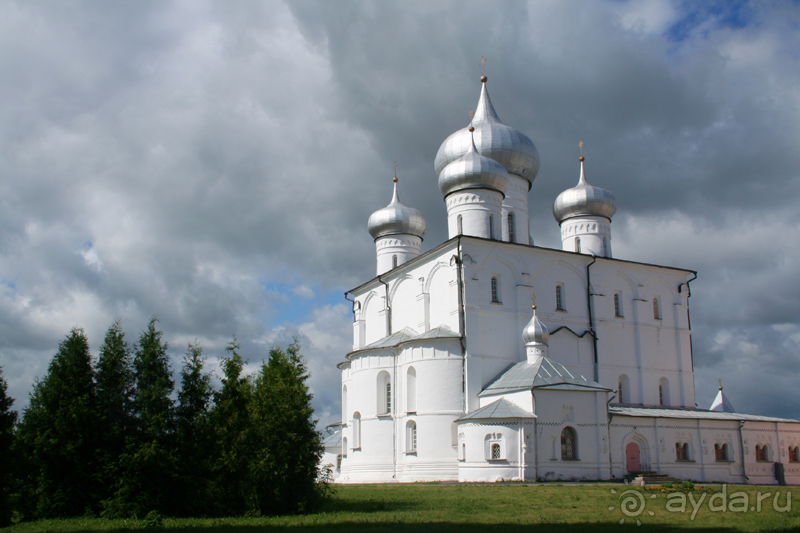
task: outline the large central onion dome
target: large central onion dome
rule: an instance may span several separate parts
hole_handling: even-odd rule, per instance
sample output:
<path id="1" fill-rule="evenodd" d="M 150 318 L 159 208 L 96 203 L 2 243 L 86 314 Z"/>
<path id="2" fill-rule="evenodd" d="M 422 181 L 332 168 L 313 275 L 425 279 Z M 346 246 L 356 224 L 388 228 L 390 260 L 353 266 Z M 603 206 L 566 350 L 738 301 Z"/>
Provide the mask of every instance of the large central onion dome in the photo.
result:
<path id="1" fill-rule="evenodd" d="M 616 211 L 616 202 L 614 196 L 608 191 L 602 188 L 591 185 L 586 181 L 584 171 L 584 159 L 582 155 L 579 160 L 581 164 L 579 182 L 575 187 L 563 191 L 556 199 L 553 206 L 553 214 L 556 220 L 560 224 L 567 219 L 582 216 L 601 216 L 610 220 Z"/>
<path id="2" fill-rule="evenodd" d="M 420 212 L 416 209 L 408 207 L 400 203 L 397 188 L 397 179 L 395 176 L 393 197 L 389 205 L 376 211 L 368 219 L 368 230 L 374 239 L 390 235 L 404 234 L 416 236 L 422 238 L 426 230 L 426 223 Z"/>
<path id="3" fill-rule="evenodd" d="M 524 134 L 501 123 L 494 109 L 488 94 L 484 75 L 479 103 L 471 124 L 475 129 L 474 142 L 471 133 L 466 127 L 453 133 L 441 144 L 434 163 L 436 173 L 440 174 L 446 166 L 462 157 L 469 149 L 473 141 L 479 153 L 499 163 L 510 173 L 526 178 L 531 185 L 538 172 L 540 164 L 538 151 L 532 141 Z"/>
<path id="4" fill-rule="evenodd" d="M 474 142 L 470 136 L 467 152 L 446 166 L 439 174 L 438 184 L 441 191 L 444 196 L 457 191 L 467 189 L 490 189 L 504 194 L 508 186 L 509 180 L 507 171 L 501 164 L 478 153 Z M 468 130 L 469 135 L 473 133 Z"/>

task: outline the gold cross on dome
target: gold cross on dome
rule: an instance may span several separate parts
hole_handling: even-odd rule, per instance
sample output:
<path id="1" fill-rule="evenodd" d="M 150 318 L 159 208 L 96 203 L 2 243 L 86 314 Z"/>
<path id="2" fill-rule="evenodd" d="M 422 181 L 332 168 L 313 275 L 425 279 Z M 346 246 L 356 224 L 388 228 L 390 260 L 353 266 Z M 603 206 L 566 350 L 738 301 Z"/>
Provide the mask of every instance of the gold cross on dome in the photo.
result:
<path id="1" fill-rule="evenodd" d="M 394 173 L 393 181 L 396 183 L 398 181 L 397 174 L 396 169 L 397 171 L 397 165 L 396 161 L 393 165 Z"/>
<path id="2" fill-rule="evenodd" d="M 582 151 L 584 144 L 584 143 L 582 140 L 579 142 L 580 152 L 581 157 L 583 157 L 583 151 Z"/>
<path id="3" fill-rule="evenodd" d="M 482 57 L 480 63 L 482 72 L 482 76 L 485 75 L 485 66 L 486 58 L 484 57 Z"/>
<path id="4" fill-rule="evenodd" d="M 719 389 L 722 390 L 722 380 L 721 378 L 718 380 L 719 384 Z"/>

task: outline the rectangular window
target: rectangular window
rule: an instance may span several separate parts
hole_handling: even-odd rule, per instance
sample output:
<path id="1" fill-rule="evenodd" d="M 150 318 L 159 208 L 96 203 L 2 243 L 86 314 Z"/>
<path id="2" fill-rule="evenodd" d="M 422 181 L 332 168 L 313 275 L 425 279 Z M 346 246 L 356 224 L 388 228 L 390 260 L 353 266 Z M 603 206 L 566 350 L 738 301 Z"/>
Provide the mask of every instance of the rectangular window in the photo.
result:
<path id="1" fill-rule="evenodd" d="M 688 443 L 683 443 L 683 445 L 676 443 L 676 461 L 689 461 L 688 454 Z"/>
<path id="2" fill-rule="evenodd" d="M 654 319 L 657 320 L 661 320 L 661 315 L 659 298 L 655 297 L 653 299 L 653 311 Z"/>
<path id="3" fill-rule="evenodd" d="M 556 309 L 560 311 L 564 311 L 565 309 L 564 302 L 563 285 L 559 284 L 556 287 Z"/>
<path id="4" fill-rule="evenodd" d="M 500 303 L 499 292 L 499 283 L 497 277 L 491 277 L 491 299 L 492 303 Z"/>
<path id="5" fill-rule="evenodd" d="M 659 385 L 659 390 L 658 388 L 659 394 L 659 405 L 664 405 L 663 389 L 663 385 Z"/>
<path id="6" fill-rule="evenodd" d="M 416 451 L 417 449 L 417 430 L 416 425 L 415 425 L 411 427 L 411 451 Z"/>
<path id="7" fill-rule="evenodd" d="M 719 462 L 728 462 L 727 453 L 727 444 L 715 444 L 715 460 Z"/>
<path id="8" fill-rule="evenodd" d="M 392 399 L 391 382 L 387 380 L 386 386 L 385 405 L 387 414 L 392 412 Z"/>

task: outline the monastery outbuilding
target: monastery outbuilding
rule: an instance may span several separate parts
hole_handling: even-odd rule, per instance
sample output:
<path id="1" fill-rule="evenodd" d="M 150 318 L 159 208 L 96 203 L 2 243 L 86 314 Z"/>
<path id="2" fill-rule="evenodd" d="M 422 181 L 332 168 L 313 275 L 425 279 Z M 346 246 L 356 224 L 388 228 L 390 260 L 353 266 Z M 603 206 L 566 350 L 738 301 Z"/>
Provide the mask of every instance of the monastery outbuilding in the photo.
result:
<path id="1" fill-rule="evenodd" d="M 342 423 L 330 427 L 323 463 L 332 465 L 337 483 L 533 480 L 614 480 L 646 471 L 694 481 L 766 484 L 800 484 L 800 421 L 736 413 L 721 388 L 710 410 L 696 407 L 689 312 L 690 284 L 697 274 L 688 269 L 642 263 L 613 257 L 611 227 L 617 204 L 611 192 L 587 182 L 582 153 L 576 168 L 577 184 L 556 197 L 552 211 L 561 231 L 562 249 L 535 247 L 529 233 L 528 195 L 539 170 L 539 153 L 528 136 L 501 123 L 492 105 L 483 75 L 479 102 L 471 124 L 447 137 L 433 162 L 447 211 L 449 239 L 421 255 L 421 245 L 427 224 L 419 211 L 401 204 L 395 180 L 392 201 L 369 218 L 368 229 L 376 244 L 377 276 L 345 294 L 353 305 L 353 349 L 341 363 Z"/>

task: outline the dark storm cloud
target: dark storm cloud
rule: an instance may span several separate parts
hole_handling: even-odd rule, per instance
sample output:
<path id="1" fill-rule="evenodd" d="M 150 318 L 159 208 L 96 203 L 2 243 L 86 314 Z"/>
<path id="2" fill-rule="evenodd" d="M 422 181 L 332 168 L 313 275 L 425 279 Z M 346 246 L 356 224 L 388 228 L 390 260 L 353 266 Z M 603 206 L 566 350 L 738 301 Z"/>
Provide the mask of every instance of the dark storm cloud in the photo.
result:
<path id="1" fill-rule="evenodd" d="M 550 207 L 557 193 L 577 182 L 577 142 L 584 139 L 589 181 L 614 192 L 619 208 L 614 221 L 614 250 L 618 257 L 697 269 L 691 302 L 700 406 L 713 397 L 716 376 L 725 378 L 731 397 L 748 398 L 750 412 L 792 416 L 800 397 L 789 385 L 798 358 L 800 289 L 796 274 L 798 230 L 800 103 L 798 9 L 792 4 L 697 5 L 656 0 L 644 2 L 168 2 L 66 3 L 6 2 L 0 5 L 0 217 L 0 359 L 14 396 L 22 400 L 71 325 L 85 326 L 95 349 L 112 319 L 119 316 L 132 339 L 156 313 L 178 359 L 187 342 L 198 338 L 214 360 L 234 333 L 254 366 L 272 343 L 285 345 L 296 335 L 307 348 L 319 415 L 326 422 L 336 418 L 339 387 L 333 366 L 348 351 L 351 327 L 346 303 L 332 305 L 329 294 L 351 288 L 374 274 L 374 247 L 364 227 L 369 214 L 390 201 L 392 164 L 397 161 L 402 201 L 421 210 L 428 223 L 425 250 L 446 239 L 445 214 L 432 163 L 440 142 L 466 123 L 479 98 L 480 57 L 485 55 L 490 94 L 502 121 L 529 134 L 541 153 L 542 168 L 530 194 L 532 231 L 537 245 L 560 246 Z M 791 401 L 775 402 L 769 380 L 785 364 L 781 390 Z M 299 297 L 310 314 L 285 311 Z"/>

